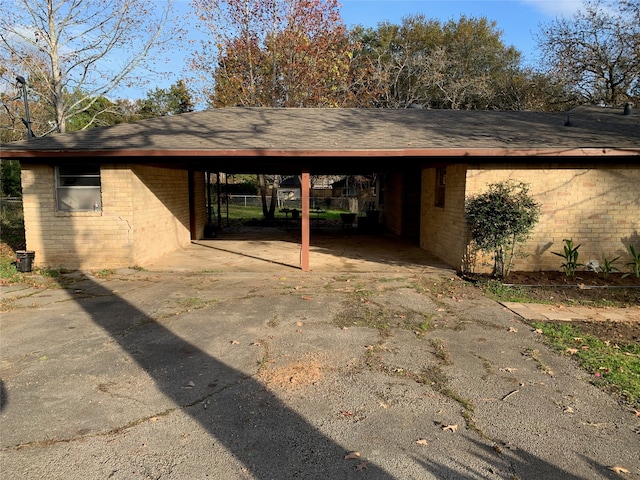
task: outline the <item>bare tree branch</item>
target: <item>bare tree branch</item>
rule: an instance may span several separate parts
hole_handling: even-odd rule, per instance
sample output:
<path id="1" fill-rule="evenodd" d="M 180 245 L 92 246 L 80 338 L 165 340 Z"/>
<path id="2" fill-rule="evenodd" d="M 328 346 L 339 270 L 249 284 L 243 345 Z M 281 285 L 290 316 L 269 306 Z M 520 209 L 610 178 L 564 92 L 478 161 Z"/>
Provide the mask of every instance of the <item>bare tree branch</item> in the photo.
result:
<path id="1" fill-rule="evenodd" d="M 96 99 L 128 81 L 137 81 L 134 72 L 147 65 L 151 53 L 166 47 L 171 37 L 166 28 L 170 21 L 173 0 L 168 0 L 163 8 L 151 0 L 0 0 L 0 9 L 7 14 L 0 17 L 0 60 L 16 73 L 46 81 L 36 82 L 43 90 L 33 92 L 50 105 L 59 132 L 65 132 L 67 120 L 91 108 Z"/>

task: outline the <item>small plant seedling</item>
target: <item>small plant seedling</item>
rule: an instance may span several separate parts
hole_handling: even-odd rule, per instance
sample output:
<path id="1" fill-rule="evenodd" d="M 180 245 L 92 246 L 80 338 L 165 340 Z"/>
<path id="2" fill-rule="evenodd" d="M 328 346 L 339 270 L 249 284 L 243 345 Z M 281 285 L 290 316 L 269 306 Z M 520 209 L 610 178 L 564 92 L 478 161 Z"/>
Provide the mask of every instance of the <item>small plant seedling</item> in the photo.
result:
<path id="1" fill-rule="evenodd" d="M 627 276 L 631 274 L 636 277 L 640 277 L 640 250 L 636 250 L 635 245 L 629 245 L 628 248 L 631 257 L 631 261 L 625 265 L 630 267 L 632 273 L 624 275 Z"/>
<path id="2" fill-rule="evenodd" d="M 621 257 L 619 256 L 612 259 L 603 258 L 603 262 L 600 268 L 601 268 L 602 273 L 604 278 L 608 278 L 609 274 L 615 272 L 620 270 L 614 266 L 614 263 L 618 261 Z"/>
<path id="3" fill-rule="evenodd" d="M 553 254 L 563 258 L 565 260 L 562 264 L 561 267 L 567 277 L 572 278 L 575 274 L 578 267 L 583 266 L 584 265 L 578 262 L 579 254 L 578 250 L 581 245 L 574 246 L 572 239 L 564 239 L 564 249 L 563 253 L 551 252 Z"/>

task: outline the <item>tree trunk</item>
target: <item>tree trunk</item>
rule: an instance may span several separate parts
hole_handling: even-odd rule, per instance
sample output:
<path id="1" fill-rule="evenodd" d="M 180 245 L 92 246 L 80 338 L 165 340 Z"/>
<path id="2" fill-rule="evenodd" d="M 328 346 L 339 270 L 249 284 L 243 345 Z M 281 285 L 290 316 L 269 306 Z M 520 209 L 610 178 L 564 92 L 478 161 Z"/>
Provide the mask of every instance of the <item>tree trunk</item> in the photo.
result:
<path id="1" fill-rule="evenodd" d="M 264 174 L 258 174 L 258 179 L 260 195 L 261 195 L 262 205 L 263 217 L 268 219 L 268 215 L 267 200 L 266 198 L 267 194 L 267 189 L 266 182 Z"/>
<path id="2" fill-rule="evenodd" d="M 495 251 L 493 276 L 495 277 L 504 278 L 504 252 L 502 246 L 498 246 L 498 247 Z"/>
<path id="3" fill-rule="evenodd" d="M 66 117 L 63 94 L 62 75 L 58 47 L 54 8 L 51 0 L 47 2 L 48 13 L 49 35 L 51 39 L 57 39 L 51 41 L 50 47 L 51 51 L 50 55 L 51 65 L 51 80 L 52 105 L 54 110 L 56 125 L 56 131 L 59 133 L 66 133 Z"/>

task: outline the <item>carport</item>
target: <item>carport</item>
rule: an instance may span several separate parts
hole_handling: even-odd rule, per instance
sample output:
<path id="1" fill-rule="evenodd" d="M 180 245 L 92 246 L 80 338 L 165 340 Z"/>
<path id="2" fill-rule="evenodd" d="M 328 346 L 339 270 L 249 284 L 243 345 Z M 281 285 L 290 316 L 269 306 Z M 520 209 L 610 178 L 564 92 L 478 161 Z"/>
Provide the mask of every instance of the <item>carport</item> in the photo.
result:
<path id="1" fill-rule="evenodd" d="M 0 157 L 21 161 L 27 247 L 36 251 L 36 264 L 73 268 L 110 268 L 143 264 L 202 238 L 206 221 L 204 172 L 298 174 L 302 180 L 302 224 L 300 269 L 309 271 L 310 226 L 309 197 L 310 175 L 378 173 L 385 175 L 383 225 L 392 234 L 413 238 L 419 246 L 458 269 L 467 244 L 464 217 L 464 197 L 483 188 L 485 181 L 517 174 L 531 179 L 544 196 L 546 185 L 557 176 L 559 184 L 570 186 L 557 194 L 563 198 L 580 195 L 596 198 L 575 181 L 591 171 L 595 182 L 606 179 L 609 194 L 597 196 L 598 206 L 625 220 L 635 197 L 629 196 L 629 205 L 620 205 L 621 192 L 637 186 L 640 137 L 636 115 L 624 116 L 614 109 L 582 108 L 572 112 L 569 127 L 564 113 L 427 110 L 339 109 L 284 109 L 242 107 L 202 111 L 35 139 L 3 146 Z M 95 203 L 75 209 L 59 208 L 65 168 L 80 168 L 90 165 L 99 181 Z M 638 229 L 636 222 L 628 220 L 611 245 Z M 556 231 L 541 232 L 541 237 L 555 235 Z M 440 188 L 443 197 L 433 197 Z"/>

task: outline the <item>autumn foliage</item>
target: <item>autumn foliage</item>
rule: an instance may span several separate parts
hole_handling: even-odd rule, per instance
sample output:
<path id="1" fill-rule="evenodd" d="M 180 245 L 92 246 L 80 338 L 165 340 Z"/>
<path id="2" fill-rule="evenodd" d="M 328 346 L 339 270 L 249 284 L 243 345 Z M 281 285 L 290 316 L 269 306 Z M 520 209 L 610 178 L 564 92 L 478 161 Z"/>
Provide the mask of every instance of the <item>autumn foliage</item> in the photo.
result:
<path id="1" fill-rule="evenodd" d="M 210 40 L 202 44 L 192 61 L 193 67 L 204 75 L 204 81 L 213 86 L 206 90 L 207 101 L 214 106 L 235 105 L 285 107 L 335 107 L 362 106 L 373 93 L 352 87 L 358 84 L 356 78 L 360 71 L 353 60 L 360 47 L 359 43 L 352 41 L 340 17 L 338 3 L 334 0 L 231 0 L 224 2 L 213 0 L 195 0 L 193 4 L 203 27 L 210 35 Z M 211 58 L 217 61 L 212 65 Z"/>

